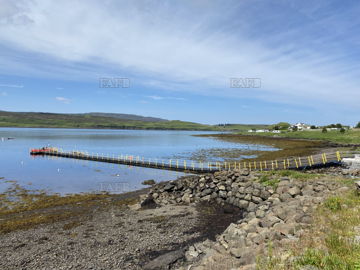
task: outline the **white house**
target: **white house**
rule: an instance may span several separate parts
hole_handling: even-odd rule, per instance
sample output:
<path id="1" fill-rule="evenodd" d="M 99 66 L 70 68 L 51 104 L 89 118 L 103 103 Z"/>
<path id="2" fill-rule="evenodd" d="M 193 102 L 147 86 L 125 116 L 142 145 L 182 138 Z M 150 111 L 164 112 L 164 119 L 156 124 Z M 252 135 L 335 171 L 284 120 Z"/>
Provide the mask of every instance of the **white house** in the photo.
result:
<path id="1" fill-rule="evenodd" d="M 297 123 L 293 125 L 290 127 L 289 126 L 289 130 L 291 130 L 296 127 L 297 127 L 298 131 L 299 130 L 311 129 L 311 126 L 304 123 L 299 123 L 301 122 Z"/>

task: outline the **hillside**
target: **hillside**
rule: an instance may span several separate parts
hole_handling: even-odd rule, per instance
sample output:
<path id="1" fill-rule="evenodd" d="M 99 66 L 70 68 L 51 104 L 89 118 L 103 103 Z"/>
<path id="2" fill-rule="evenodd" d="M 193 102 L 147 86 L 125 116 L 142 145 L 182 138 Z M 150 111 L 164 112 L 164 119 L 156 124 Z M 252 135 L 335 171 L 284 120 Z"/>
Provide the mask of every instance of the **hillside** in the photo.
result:
<path id="1" fill-rule="evenodd" d="M 92 113 L 82 114 L 62 114 L 52 113 L 30 112 L 12 112 L 0 111 L 0 127 L 29 127 L 52 128 L 85 128 L 108 129 L 155 129 L 188 130 L 216 130 L 216 128 L 212 126 L 189 122 L 175 120 L 171 121 L 158 118 L 146 117 L 134 115 L 115 114 Z M 125 119 L 120 118 L 124 115 Z M 140 120 L 134 120 L 135 118 Z"/>
<path id="2" fill-rule="evenodd" d="M 86 113 L 83 115 L 97 116 L 104 117 L 108 117 L 125 120 L 131 120 L 149 122 L 164 122 L 169 120 L 153 117 L 146 117 L 138 115 L 131 114 L 127 114 L 109 113 L 92 112 L 90 113 Z"/>

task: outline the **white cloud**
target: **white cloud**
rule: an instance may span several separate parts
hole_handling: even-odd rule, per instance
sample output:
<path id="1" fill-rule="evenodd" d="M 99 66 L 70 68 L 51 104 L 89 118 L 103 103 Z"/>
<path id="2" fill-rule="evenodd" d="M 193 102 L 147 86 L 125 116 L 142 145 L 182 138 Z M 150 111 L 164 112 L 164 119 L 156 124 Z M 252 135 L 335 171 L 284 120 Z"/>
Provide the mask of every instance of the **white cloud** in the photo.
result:
<path id="1" fill-rule="evenodd" d="M 359 36 L 342 34 L 359 23 L 356 13 L 360 10 L 355 8 L 319 16 L 320 11 L 327 8 L 327 0 L 311 8 L 296 1 L 279 1 L 280 10 L 268 10 L 265 1 L 183 1 L 166 2 L 158 1 L 106 1 L 106 5 L 98 1 L 50 1 L 44 0 L 20 1 L 15 5 L 12 0 L 0 0 L 4 8 L 0 8 L 0 44 L 40 56 L 45 65 L 39 67 L 31 61 L 24 63 L 9 54 L 4 60 L 5 66 L 16 71 L 30 69 L 47 75 L 63 73 L 65 77 L 72 72 L 77 77 L 95 76 L 100 71 L 127 71 L 143 79 L 140 84 L 154 84 L 170 90 L 194 92 L 205 95 L 224 96 L 240 98 L 249 97 L 272 101 L 313 106 L 339 104 L 358 108 L 360 76 L 359 62 L 352 60 L 348 48 L 355 48 L 360 42 Z M 262 79 L 262 89 L 229 89 L 229 77 L 254 77 Z M 148 96 L 154 100 L 160 100 L 166 97 Z M 353 18 L 344 24 L 342 17 Z M 337 28 L 332 34 L 330 29 L 329 25 Z M 0 66 L 0 71 L 9 72 Z M 296 19 L 304 19 L 299 23 Z"/>
<path id="2" fill-rule="evenodd" d="M 70 99 L 63 97 L 56 97 L 55 99 L 60 102 L 66 104 L 70 104 L 71 103 L 71 99 Z"/>
<path id="3" fill-rule="evenodd" d="M 0 87 L 16 88 L 23 88 L 24 86 L 23 85 L 11 84 L 0 84 Z"/>
<path id="4" fill-rule="evenodd" d="M 160 96 L 152 95 L 150 96 L 145 96 L 148 98 L 155 100 L 179 100 L 184 101 L 187 99 L 178 97 L 174 97 Z"/>
<path id="5" fill-rule="evenodd" d="M 0 92 L 0 96 L 7 96 L 8 95 L 7 92 L 3 91 L 4 92 Z"/>

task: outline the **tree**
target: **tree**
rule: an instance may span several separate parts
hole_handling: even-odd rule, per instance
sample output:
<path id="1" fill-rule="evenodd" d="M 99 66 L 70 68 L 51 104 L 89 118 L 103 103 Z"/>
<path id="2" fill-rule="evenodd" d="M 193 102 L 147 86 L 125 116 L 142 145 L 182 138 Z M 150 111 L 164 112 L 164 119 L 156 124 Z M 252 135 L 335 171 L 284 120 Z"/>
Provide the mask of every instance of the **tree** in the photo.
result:
<path id="1" fill-rule="evenodd" d="M 358 125 L 357 123 L 356 128 L 360 128 L 360 122 L 358 122 Z"/>
<path id="2" fill-rule="evenodd" d="M 312 129 L 316 129 L 316 126 L 315 125 L 311 125 L 310 129 L 311 128 Z"/>
<path id="3" fill-rule="evenodd" d="M 322 133 L 327 133 L 327 128 L 325 126 L 322 130 Z"/>
<path id="4" fill-rule="evenodd" d="M 345 129 L 343 128 L 341 128 L 340 131 L 340 133 L 345 133 Z"/>
<path id="5" fill-rule="evenodd" d="M 338 123 L 336 124 L 336 128 L 342 128 L 342 124 Z"/>
<path id="6" fill-rule="evenodd" d="M 289 123 L 285 122 L 280 122 L 278 123 L 271 126 L 270 125 L 270 129 L 279 130 L 287 130 L 291 125 Z M 275 128 L 278 127 L 278 129 Z"/>
<path id="7" fill-rule="evenodd" d="M 298 131 L 298 127 L 297 126 L 293 126 L 292 129 L 294 131 Z"/>

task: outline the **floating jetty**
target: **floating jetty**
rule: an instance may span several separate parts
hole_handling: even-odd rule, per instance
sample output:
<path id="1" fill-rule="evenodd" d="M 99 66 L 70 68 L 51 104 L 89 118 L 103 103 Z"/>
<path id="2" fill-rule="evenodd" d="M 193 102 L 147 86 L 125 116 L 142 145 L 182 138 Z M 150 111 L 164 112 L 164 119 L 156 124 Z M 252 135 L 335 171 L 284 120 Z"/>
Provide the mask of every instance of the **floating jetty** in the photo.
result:
<path id="1" fill-rule="evenodd" d="M 167 160 L 151 158 L 146 158 L 138 156 L 128 155 L 106 155 L 75 150 L 71 151 L 65 151 L 61 149 L 53 147 L 44 147 L 39 149 L 31 149 L 29 154 L 36 156 L 52 156 L 92 161 L 118 164 L 167 170 L 178 171 L 189 173 L 202 173 L 229 170 L 241 170 L 245 169 L 250 170 L 263 171 L 291 169 L 303 170 L 307 169 L 324 167 L 337 166 L 341 165 L 342 158 L 355 156 L 354 154 L 349 152 L 343 153 L 337 152 L 314 155 L 303 157 L 293 157 L 279 160 L 263 161 L 222 162 L 200 162 L 172 159 Z"/>

